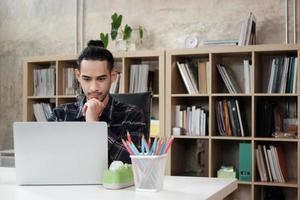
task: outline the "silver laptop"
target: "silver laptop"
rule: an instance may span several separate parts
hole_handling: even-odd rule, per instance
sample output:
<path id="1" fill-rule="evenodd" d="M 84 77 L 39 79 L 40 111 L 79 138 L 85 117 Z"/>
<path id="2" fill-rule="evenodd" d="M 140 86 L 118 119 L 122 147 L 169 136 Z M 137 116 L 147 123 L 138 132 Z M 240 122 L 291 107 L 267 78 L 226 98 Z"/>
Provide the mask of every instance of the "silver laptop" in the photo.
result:
<path id="1" fill-rule="evenodd" d="M 15 122 L 13 126 L 14 137 L 15 159 L 17 184 L 24 185 L 83 184 L 102 184 L 102 175 L 108 164 L 107 129 L 107 124 L 104 122 L 96 122 L 92 123 L 82 122 Z"/>

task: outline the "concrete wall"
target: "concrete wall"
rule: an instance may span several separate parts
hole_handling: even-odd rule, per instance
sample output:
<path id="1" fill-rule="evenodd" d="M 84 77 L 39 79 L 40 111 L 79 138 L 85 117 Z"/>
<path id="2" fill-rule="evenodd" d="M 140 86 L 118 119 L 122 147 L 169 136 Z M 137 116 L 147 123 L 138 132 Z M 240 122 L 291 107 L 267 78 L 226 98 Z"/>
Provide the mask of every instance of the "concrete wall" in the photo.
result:
<path id="1" fill-rule="evenodd" d="M 239 37 L 241 20 L 246 20 L 251 10 L 257 18 L 257 43 L 284 43 L 284 1 L 280 0 L 192 0 L 128 0 L 124 1 L 116 0 L 85 0 L 84 5 L 84 44 L 91 39 L 97 39 L 100 32 L 110 32 L 110 17 L 113 11 L 123 15 L 123 22 L 132 25 L 143 25 L 147 30 L 148 39 L 144 48 L 151 49 L 170 49 L 183 47 L 184 38 L 190 34 L 196 35 L 201 39 L 234 39 Z M 66 0 L 62 1 L 56 0 L 0 0 L 0 149 L 12 148 L 12 122 L 22 120 L 22 62 L 24 57 L 71 54 L 75 54 L 76 14 L 76 0 Z M 114 48 L 111 42 L 110 49 Z"/>

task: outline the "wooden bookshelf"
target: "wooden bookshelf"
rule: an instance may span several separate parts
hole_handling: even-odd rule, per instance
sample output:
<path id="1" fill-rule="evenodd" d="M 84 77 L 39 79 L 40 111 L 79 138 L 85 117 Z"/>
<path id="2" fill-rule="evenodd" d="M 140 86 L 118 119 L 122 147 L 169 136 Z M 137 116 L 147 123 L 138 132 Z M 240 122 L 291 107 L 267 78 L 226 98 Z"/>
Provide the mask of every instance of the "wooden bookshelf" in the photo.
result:
<path id="1" fill-rule="evenodd" d="M 198 176 L 189 170 L 197 171 L 200 167 L 194 161 L 198 148 L 197 144 L 202 142 L 206 149 L 207 161 L 206 165 L 208 177 L 217 177 L 217 171 L 221 165 L 232 165 L 237 169 L 239 166 L 239 143 L 249 143 L 251 146 L 251 181 L 239 181 L 238 190 L 225 199 L 262 199 L 265 187 L 276 187 L 281 189 L 285 195 L 287 199 L 300 199 L 299 189 L 300 183 L 300 161 L 299 156 L 300 151 L 299 128 L 297 138 L 285 138 L 259 137 L 256 131 L 257 122 L 256 115 L 257 103 L 262 100 L 267 99 L 273 100 L 277 102 L 284 102 L 289 101 L 296 102 L 297 106 L 297 118 L 299 118 L 299 80 L 297 83 L 297 89 L 296 93 L 267 93 L 266 88 L 268 84 L 270 70 L 270 59 L 280 56 L 289 56 L 300 57 L 300 45 L 252 45 L 241 47 L 237 46 L 231 47 L 205 47 L 194 49 L 179 49 L 166 51 L 166 102 L 165 115 L 166 119 L 165 132 L 172 136 L 172 129 L 175 125 L 175 105 L 186 105 L 196 104 L 207 107 L 209 112 L 208 117 L 207 136 L 196 136 L 184 135 L 176 136 L 171 150 L 168 166 L 168 173 L 171 175 L 187 175 Z M 216 118 L 216 108 L 215 103 L 217 99 L 222 99 L 229 97 L 234 98 L 243 103 L 249 130 L 249 135 L 245 137 L 220 136 L 217 125 Z M 271 145 L 278 144 L 282 147 L 284 154 L 289 176 L 288 181 L 284 183 L 268 182 L 261 182 L 256 165 L 255 148 L 260 144 Z M 206 58 L 209 62 L 209 71 L 207 79 L 207 93 L 195 94 L 189 94 L 184 83 L 176 64 L 177 61 L 192 60 L 200 60 Z M 250 93 L 245 94 L 244 92 L 233 94 L 228 92 L 224 83 L 217 69 L 216 65 L 221 63 L 227 66 L 236 74 L 238 84 L 243 88 L 243 70 L 240 66 L 244 59 L 250 60 L 252 64 L 252 68 L 250 72 Z M 299 79 L 299 58 L 298 63 L 297 79 Z"/>
<path id="2" fill-rule="evenodd" d="M 33 104 L 43 102 L 50 103 L 52 108 L 64 103 L 73 102 L 76 100 L 76 95 L 65 95 L 63 91 L 63 69 L 69 67 L 75 68 L 77 56 L 75 55 L 68 55 L 66 56 L 55 56 L 35 57 L 25 58 L 24 62 L 23 71 L 24 76 L 23 77 L 23 121 L 36 121 L 33 112 Z M 115 60 L 115 69 L 123 74 L 121 81 L 124 87 L 121 91 L 123 93 L 127 93 L 129 87 L 130 65 L 133 64 L 149 64 L 151 70 L 156 71 L 157 79 L 154 84 L 154 88 L 152 102 L 151 116 L 159 120 L 160 124 L 159 128 L 161 137 L 164 135 L 164 123 L 165 118 L 164 115 L 165 89 L 164 84 L 165 70 L 164 61 L 165 63 L 164 51 L 137 51 L 135 52 L 128 52 L 118 53 L 120 52 L 113 53 Z M 55 96 L 33 96 L 33 70 L 35 69 L 46 68 L 51 65 L 55 65 Z"/>

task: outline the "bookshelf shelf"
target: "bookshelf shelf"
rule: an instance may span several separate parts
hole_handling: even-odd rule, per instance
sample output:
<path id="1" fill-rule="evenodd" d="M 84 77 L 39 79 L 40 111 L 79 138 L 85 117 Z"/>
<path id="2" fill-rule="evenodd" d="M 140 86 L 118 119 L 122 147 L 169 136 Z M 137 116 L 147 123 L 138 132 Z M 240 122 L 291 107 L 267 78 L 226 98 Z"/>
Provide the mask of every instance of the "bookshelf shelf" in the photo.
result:
<path id="1" fill-rule="evenodd" d="M 251 97 L 251 95 L 249 94 L 231 94 L 217 93 L 212 93 L 211 96 L 215 97 L 219 97 L 217 96 L 222 97 Z"/>
<path id="2" fill-rule="evenodd" d="M 293 58 L 299 67 L 299 62 L 300 50 L 300 45 L 250 45 L 248 46 L 203 47 L 195 49 L 179 49 L 166 51 L 166 74 L 171 75 L 166 77 L 166 128 L 166 133 L 172 135 L 173 128 L 180 124 L 175 121 L 185 114 L 184 109 L 177 119 L 175 109 L 179 105 L 183 107 L 193 105 L 208 107 L 207 122 L 207 134 L 205 138 L 193 136 L 174 136 L 177 141 L 173 144 L 170 156 L 169 171 L 170 175 L 177 175 L 180 170 L 175 166 L 181 161 L 181 169 L 190 168 L 198 169 L 199 165 L 191 166 L 187 163 L 182 162 L 195 157 L 192 150 L 187 153 L 185 148 L 196 148 L 195 143 L 200 140 L 206 140 L 208 144 L 208 177 L 216 177 L 218 171 L 222 165 L 232 166 L 238 171 L 240 166 L 239 153 L 241 144 L 250 145 L 250 151 L 247 155 L 250 161 L 249 169 L 251 174 L 250 181 L 239 181 L 239 189 L 226 199 L 262 199 L 264 192 L 270 187 L 276 186 L 281 189 L 288 199 L 300 199 L 299 189 L 300 183 L 299 177 L 300 171 L 300 142 L 299 138 L 273 138 L 270 134 L 267 138 L 259 127 L 261 122 L 260 103 L 271 101 L 282 119 L 281 129 L 299 127 L 299 81 L 294 84 L 294 91 L 290 93 L 277 91 L 269 94 L 268 89 L 273 59 L 280 57 L 286 58 L 291 64 L 285 70 L 292 69 Z M 280 146 L 284 156 L 284 162 L 288 169 L 288 175 L 285 183 L 265 182 L 261 181 L 256 159 L 256 148 L 265 145 L 267 149 Z M 187 63 L 190 68 L 198 68 L 196 63 L 204 60 L 208 62 L 206 81 L 207 90 L 205 94 L 191 94 L 177 63 Z M 243 127 L 247 132 L 246 137 L 229 135 L 223 136 L 220 132 L 221 123 L 225 123 L 225 119 L 217 116 L 225 117 L 217 113 L 229 106 L 228 101 L 233 101 L 238 102 L 239 112 L 237 109 L 237 102 L 235 109 L 239 120 L 228 121 L 232 127 L 232 123 L 239 127 Z M 288 77 L 284 86 L 285 78 L 278 75 L 281 82 L 280 88 L 291 88 Z M 223 68 L 217 68 L 218 63 L 224 66 L 227 73 L 227 79 Z M 299 80 L 299 68 L 294 76 Z M 225 135 L 230 130 L 224 125 Z M 201 75 L 194 75 L 200 82 Z M 233 87 L 239 89 L 234 93 Z M 298 128 L 296 132 L 300 136 Z M 183 126 L 185 120 L 183 116 Z M 271 121 L 275 128 L 275 123 Z M 245 128 L 246 123 L 249 128 Z M 230 85 L 228 80 L 232 81 Z M 265 122 L 261 124 L 269 124 Z"/>
<path id="3" fill-rule="evenodd" d="M 72 99 L 76 98 L 76 95 L 58 95 L 57 98 L 63 98 L 67 99 L 71 98 Z"/>
<path id="4" fill-rule="evenodd" d="M 262 93 L 258 94 L 260 93 L 255 93 L 254 96 L 261 97 L 298 97 L 298 94 L 288 94 L 284 93 L 280 94 L 276 94 L 272 93 L 273 94 Z"/>
<path id="5" fill-rule="evenodd" d="M 296 137 L 295 139 L 291 138 L 254 138 L 255 141 L 264 141 L 268 142 L 266 141 L 272 142 L 270 141 L 275 142 L 298 142 L 298 140 Z"/>
<path id="6" fill-rule="evenodd" d="M 241 185 L 251 185 L 253 183 L 246 181 L 238 181 L 238 184 Z"/>
<path id="7" fill-rule="evenodd" d="M 188 136 L 183 135 L 179 136 L 174 136 L 174 138 L 179 139 L 209 139 L 209 137 L 207 136 Z"/>
<path id="8" fill-rule="evenodd" d="M 285 187 L 298 188 L 298 184 L 297 181 L 289 181 L 285 183 L 281 183 L 265 182 L 254 182 L 254 185 L 269 186 Z"/>
<path id="9" fill-rule="evenodd" d="M 29 96 L 26 98 L 31 99 L 52 99 L 57 97 L 55 96 Z"/>
<path id="10" fill-rule="evenodd" d="M 172 97 L 207 97 L 210 95 L 204 94 L 172 94 Z"/>
<path id="11" fill-rule="evenodd" d="M 245 137 L 235 136 L 237 137 L 231 136 L 212 136 L 211 139 L 216 140 L 235 140 L 246 141 L 250 141 L 253 139 L 250 137 Z"/>

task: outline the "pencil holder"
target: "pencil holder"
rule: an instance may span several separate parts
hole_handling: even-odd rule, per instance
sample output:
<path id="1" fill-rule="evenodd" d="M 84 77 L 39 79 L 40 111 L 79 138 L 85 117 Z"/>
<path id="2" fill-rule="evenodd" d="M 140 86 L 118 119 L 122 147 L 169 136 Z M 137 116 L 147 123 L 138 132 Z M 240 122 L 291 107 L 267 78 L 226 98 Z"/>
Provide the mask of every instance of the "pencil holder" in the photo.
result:
<path id="1" fill-rule="evenodd" d="M 163 154 L 165 155 L 144 156 L 136 155 L 131 155 L 132 167 L 133 168 L 134 180 L 136 191 L 159 191 L 163 189 L 164 176 L 166 159 L 167 158 L 167 154 Z"/>

